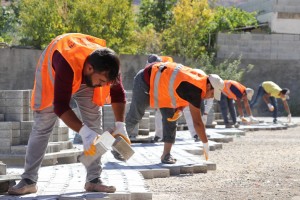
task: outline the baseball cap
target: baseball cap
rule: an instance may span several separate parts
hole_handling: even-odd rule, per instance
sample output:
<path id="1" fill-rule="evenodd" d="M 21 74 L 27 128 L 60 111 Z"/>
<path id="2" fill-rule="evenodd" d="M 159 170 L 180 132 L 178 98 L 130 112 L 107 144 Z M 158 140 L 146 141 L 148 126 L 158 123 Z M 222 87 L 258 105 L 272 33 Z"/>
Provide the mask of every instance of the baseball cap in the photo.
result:
<path id="1" fill-rule="evenodd" d="M 251 88 L 246 88 L 247 99 L 250 101 L 251 101 L 254 93 L 254 90 Z"/>
<path id="2" fill-rule="evenodd" d="M 147 64 L 155 62 L 162 62 L 162 61 L 161 57 L 155 54 L 151 54 L 148 56 L 147 63 Z"/>
<path id="3" fill-rule="evenodd" d="M 214 89 L 214 98 L 219 101 L 220 101 L 221 97 L 221 93 L 224 87 L 224 81 L 216 74 L 209 74 L 209 77 L 208 78 L 211 84 Z"/>

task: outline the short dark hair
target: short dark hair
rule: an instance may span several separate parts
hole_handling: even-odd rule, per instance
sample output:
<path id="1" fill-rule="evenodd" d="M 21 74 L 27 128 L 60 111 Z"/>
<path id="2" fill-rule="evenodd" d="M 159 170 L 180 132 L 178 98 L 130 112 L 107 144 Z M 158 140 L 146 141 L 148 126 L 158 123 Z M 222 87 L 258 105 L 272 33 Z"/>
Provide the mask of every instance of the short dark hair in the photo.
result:
<path id="1" fill-rule="evenodd" d="M 154 54 L 150 54 L 148 57 L 147 62 L 149 63 L 158 62 L 162 62 L 162 60 L 158 55 Z"/>
<path id="2" fill-rule="evenodd" d="M 287 88 L 283 88 L 281 91 L 281 93 L 285 95 L 289 93 L 289 89 Z"/>
<path id="3" fill-rule="evenodd" d="M 118 56 L 112 49 L 108 48 L 101 48 L 92 52 L 87 59 L 87 61 L 93 68 L 95 72 L 104 72 L 104 71 L 108 72 L 108 77 L 110 81 L 118 81 L 120 77 L 119 75 L 120 67 L 120 61 Z"/>

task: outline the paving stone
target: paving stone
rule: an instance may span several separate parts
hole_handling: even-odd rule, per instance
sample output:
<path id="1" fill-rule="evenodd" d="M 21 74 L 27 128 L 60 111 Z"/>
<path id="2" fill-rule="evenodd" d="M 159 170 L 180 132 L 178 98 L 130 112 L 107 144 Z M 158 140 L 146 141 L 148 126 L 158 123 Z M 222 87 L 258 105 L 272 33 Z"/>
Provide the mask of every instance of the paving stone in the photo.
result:
<path id="1" fill-rule="evenodd" d="M 122 162 L 115 159 L 109 150 L 103 155 L 102 160 L 103 172 L 102 170 L 101 178 L 104 184 L 116 186 L 117 190 L 115 194 L 93 193 L 88 193 L 84 191 L 85 178 L 86 174 L 85 169 L 81 163 L 75 163 L 64 165 L 44 166 L 39 170 L 38 193 L 26 195 L 19 197 L 4 195 L 0 196 L 0 200 L 14 200 L 22 198 L 41 200 L 42 199 L 71 199 L 105 199 L 128 200 L 152 200 L 152 194 L 147 188 L 145 184 L 144 179 L 173 176 L 174 175 L 198 173 L 209 173 L 210 170 L 216 170 L 216 163 L 211 162 L 210 160 L 206 161 L 203 157 L 202 142 L 195 142 L 188 131 L 178 131 L 177 137 L 171 153 L 177 160 L 177 164 L 162 164 L 160 159 L 163 149 L 163 143 L 133 143 L 132 147 L 135 153 L 127 162 Z M 208 129 L 210 151 L 222 149 L 222 143 L 213 141 L 213 138 L 227 138 L 227 133 L 231 131 L 231 135 L 242 134 L 249 130 L 247 126 L 241 125 L 240 129 L 234 129 L 230 130 L 220 127 L 216 128 L 211 133 Z M 268 128 L 277 130 L 281 130 L 288 126 L 267 124 L 255 127 L 251 125 L 251 128 Z M 23 167 L 15 168 L 7 168 L 9 174 L 21 174 L 23 171 Z M 82 153 L 82 145 L 74 145 L 74 148 Z M 53 156 L 53 163 L 56 158 L 60 156 Z"/>

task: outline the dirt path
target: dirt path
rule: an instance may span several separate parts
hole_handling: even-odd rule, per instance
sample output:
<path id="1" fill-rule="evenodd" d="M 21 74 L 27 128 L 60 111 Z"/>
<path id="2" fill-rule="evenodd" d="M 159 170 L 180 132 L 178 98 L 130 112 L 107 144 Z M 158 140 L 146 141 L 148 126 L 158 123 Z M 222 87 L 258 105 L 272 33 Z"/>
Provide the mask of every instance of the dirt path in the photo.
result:
<path id="1" fill-rule="evenodd" d="M 290 199 L 295 200 L 300 200 L 300 126 L 286 130 L 266 131 L 247 132 L 246 136 L 236 137 L 233 142 L 223 144 L 223 149 L 210 152 L 210 161 L 217 163 L 217 171 L 210 171 L 205 174 L 198 174 L 172 177 L 168 178 L 159 178 L 146 180 L 150 190 L 153 194 L 153 200 L 221 200 L 225 199 L 244 200 L 271 199 L 286 200 Z"/>

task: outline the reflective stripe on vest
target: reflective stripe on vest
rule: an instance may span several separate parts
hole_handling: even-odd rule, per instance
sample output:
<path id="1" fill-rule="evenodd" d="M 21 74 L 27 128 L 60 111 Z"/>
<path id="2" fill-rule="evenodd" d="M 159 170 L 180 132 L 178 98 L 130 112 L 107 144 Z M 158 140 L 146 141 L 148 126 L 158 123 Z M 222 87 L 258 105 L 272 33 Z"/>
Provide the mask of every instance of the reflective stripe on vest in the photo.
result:
<path id="1" fill-rule="evenodd" d="M 174 108 L 182 106 L 186 106 L 190 103 L 183 99 L 177 94 L 176 90 L 182 82 L 187 82 L 197 87 L 202 91 L 200 96 L 199 92 L 199 98 L 203 98 L 206 94 L 206 88 L 207 80 L 208 76 L 198 72 L 194 69 L 175 63 L 164 63 L 160 62 L 153 65 L 151 69 L 150 84 L 150 88 L 149 92 L 150 98 L 150 107 L 155 108 L 160 108 L 164 107 L 169 108 Z"/>
<path id="2" fill-rule="evenodd" d="M 35 81 L 34 100 L 34 108 L 38 109 L 41 107 L 42 99 L 42 90 L 43 86 L 42 75 L 42 68 L 45 58 L 47 50 L 50 48 L 50 53 L 48 53 L 48 57 L 47 68 L 50 80 L 51 80 L 52 85 L 54 85 L 54 78 L 52 72 L 53 68 L 52 70 L 51 56 L 53 53 L 53 48 L 56 44 L 57 42 L 63 38 L 63 35 L 58 38 L 52 43 L 47 46 L 47 47 L 42 53 L 39 60 L 36 71 L 35 77 Z"/>
<path id="3" fill-rule="evenodd" d="M 244 93 L 246 88 L 246 87 L 239 83 L 235 81 L 230 80 L 226 80 L 224 81 L 225 85 L 225 86 L 222 92 L 230 99 L 232 99 L 237 100 L 237 96 L 232 92 L 230 88 L 232 84 L 233 85 L 242 93 Z"/>
<path id="4" fill-rule="evenodd" d="M 105 47 L 106 41 L 95 37 L 83 34 L 77 33 L 69 33 L 56 37 L 48 46 L 42 53 L 37 64 L 33 91 L 31 101 L 31 106 L 33 110 L 41 110 L 52 105 L 54 98 L 54 92 L 55 72 L 52 65 L 52 57 L 54 52 L 58 50 L 68 63 L 73 71 L 74 75 L 72 87 L 72 94 L 74 94 L 80 87 L 82 80 L 82 72 L 86 58 L 95 50 L 99 48 Z M 100 88 L 98 87 L 94 89 L 93 102 L 100 106 L 104 104 L 110 93 L 110 85 L 107 85 Z"/>
<path id="5" fill-rule="evenodd" d="M 172 73 L 171 77 L 169 81 L 168 88 L 168 92 L 170 96 L 172 105 L 174 108 L 176 105 L 176 100 L 173 87 L 175 79 L 179 71 L 182 67 L 182 65 L 178 64 Z M 158 107 L 159 105 L 158 100 L 159 96 L 158 91 L 159 86 L 159 82 L 161 78 L 161 74 L 164 67 L 167 67 L 164 65 L 160 65 L 157 73 L 154 80 L 154 103 L 155 107 Z"/>

